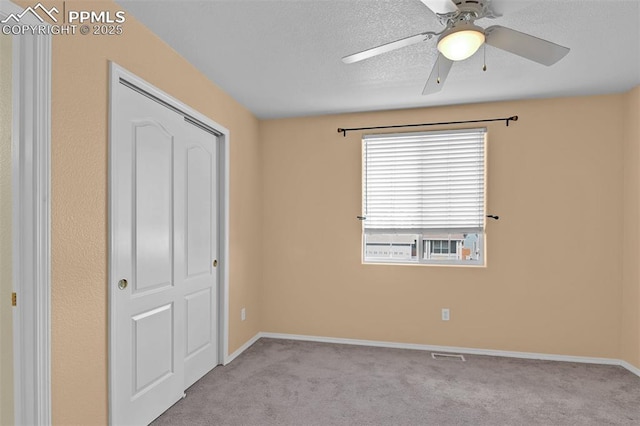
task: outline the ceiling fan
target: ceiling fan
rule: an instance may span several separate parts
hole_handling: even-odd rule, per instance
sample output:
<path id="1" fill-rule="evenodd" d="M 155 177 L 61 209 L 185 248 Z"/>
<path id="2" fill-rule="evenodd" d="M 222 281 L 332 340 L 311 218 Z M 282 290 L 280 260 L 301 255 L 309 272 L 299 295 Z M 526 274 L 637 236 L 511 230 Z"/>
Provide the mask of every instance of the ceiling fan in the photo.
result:
<path id="1" fill-rule="evenodd" d="M 439 20 L 445 27 L 441 32 L 427 31 L 343 57 L 342 61 L 347 64 L 353 63 L 404 47 L 432 39 L 438 37 L 437 47 L 439 54 L 423 91 L 423 95 L 435 93 L 441 90 L 454 62 L 464 60 L 471 56 L 481 47 L 483 43 L 501 49 L 547 66 L 553 65 L 565 56 L 571 49 L 506 27 L 496 25 L 485 28 L 476 25 L 475 21 L 484 18 L 496 18 L 502 16 L 491 9 L 491 0 L 421 0 L 422 3 L 435 13 Z"/>

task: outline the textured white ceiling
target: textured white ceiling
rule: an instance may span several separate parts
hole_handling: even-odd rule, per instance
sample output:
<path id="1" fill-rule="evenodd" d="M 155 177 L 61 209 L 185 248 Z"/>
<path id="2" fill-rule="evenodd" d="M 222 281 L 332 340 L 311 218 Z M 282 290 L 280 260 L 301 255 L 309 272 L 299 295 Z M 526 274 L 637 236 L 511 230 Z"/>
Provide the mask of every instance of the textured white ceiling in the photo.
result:
<path id="1" fill-rule="evenodd" d="M 119 4 L 158 35 L 202 72 L 260 118 L 272 118 L 519 99 L 611 93 L 625 91 L 640 83 L 640 0 L 493 0 L 505 15 L 497 19 L 483 19 L 476 22 L 479 26 L 503 25 L 571 48 L 571 52 L 554 66 L 546 67 L 492 47 L 486 47 L 487 72 L 482 71 L 483 49 L 466 61 L 455 63 L 441 93 L 425 96 L 421 94 L 436 57 L 435 39 L 350 65 L 343 64 L 340 57 L 384 43 L 428 30 L 439 31 L 441 26 L 433 13 L 418 0 L 281 0 L 171 1 L 120 0 Z"/>

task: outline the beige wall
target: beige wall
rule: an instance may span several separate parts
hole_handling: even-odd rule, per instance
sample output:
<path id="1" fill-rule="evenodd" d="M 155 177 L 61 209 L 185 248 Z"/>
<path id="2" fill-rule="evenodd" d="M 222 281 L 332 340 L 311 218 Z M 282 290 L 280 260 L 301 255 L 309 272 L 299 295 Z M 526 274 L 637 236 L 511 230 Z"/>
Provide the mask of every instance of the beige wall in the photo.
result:
<path id="1" fill-rule="evenodd" d="M 623 248 L 623 270 L 621 322 L 621 358 L 640 368 L 640 85 L 628 94 L 625 105 L 625 134 L 623 154 L 624 180 L 623 190 L 624 194 Z"/>
<path id="2" fill-rule="evenodd" d="M 107 419 L 107 271 L 108 63 L 111 59 L 231 130 L 231 190 L 230 353 L 260 331 L 618 358 L 622 352 L 628 361 L 640 365 L 638 305 L 638 239 L 622 237 L 638 234 L 638 134 L 627 118 L 640 110 L 640 90 L 625 95 L 514 102 L 265 121 L 260 122 L 128 14 L 124 36 L 55 36 L 53 47 L 52 186 L 52 307 L 53 419 L 55 424 L 105 424 Z M 360 136 L 356 133 L 343 138 L 335 132 L 337 127 L 470 119 L 518 114 L 521 120 L 508 128 L 500 124 L 489 124 L 488 169 L 488 212 L 502 216 L 499 222 L 488 222 L 488 268 L 408 267 L 360 264 L 360 224 L 354 217 L 360 213 Z M 91 9 L 119 9 L 113 2 L 91 2 Z M 451 322 L 439 321 L 441 307 L 451 308 Z M 86 2 L 66 1 L 66 9 L 86 7 Z M 247 322 L 239 321 L 239 310 L 247 307 Z M 32 2 L 19 0 L 25 8 Z"/>
<path id="3" fill-rule="evenodd" d="M 12 41 L 10 36 L 0 35 L 0 425 L 8 425 L 13 423 L 13 346 L 11 294 L 13 288 L 12 279 L 12 163 L 11 135 L 12 119 Z"/>
<path id="4" fill-rule="evenodd" d="M 624 95 L 511 102 L 262 121 L 260 137 L 263 145 L 263 293 L 263 331 L 413 343 L 600 357 L 618 357 L 621 289 L 622 223 L 622 155 Z M 507 128 L 502 124 L 488 125 L 487 212 L 501 216 L 499 221 L 487 222 L 487 268 L 361 265 L 361 224 L 355 217 L 361 213 L 361 133 L 351 133 L 344 139 L 335 128 L 502 117 L 516 114 L 521 119 Z M 440 321 L 440 309 L 451 308 L 451 322 Z"/>
<path id="5" fill-rule="evenodd" d="M 261 279 L 260 271 L 253 264 L 256 255 L 255 244 L 261 237 L 260 223 L 256 215 L 261 209 L 259 186 L 261 169 L 257 119 L 128 14 L 123 36 L 53 36 L 52 96 L 52 366 L 53 420 L 55 424 L 105 424 L 107 420 L 107 260 L 108 61 L 113 61 L 206 115 L 230 130 L 231 150 L 230 202 L 230 353 L 259 331 L 258 287 Z M 66 1 L 66 10 L 119 10 L 114 2 L 82 2 Z M 243 305 L 247 310 L 247 320 L 240 323 L 240 310 Z M 48 7 L 55 4 L 62 11 L 62 2 L 47 2 Z M 21 0 L 24 8 L 33 2 Z"/>

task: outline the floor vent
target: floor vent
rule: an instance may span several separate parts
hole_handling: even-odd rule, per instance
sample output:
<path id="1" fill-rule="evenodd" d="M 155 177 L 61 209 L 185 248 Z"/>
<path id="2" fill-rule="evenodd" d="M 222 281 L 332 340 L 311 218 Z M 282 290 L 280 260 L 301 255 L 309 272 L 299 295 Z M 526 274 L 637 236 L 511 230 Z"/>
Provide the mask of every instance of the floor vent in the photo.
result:
<path id="1" fill-rule="evenodd" d="M 456 359 L 460 360 L 464 362 L 466 361 L 463 355 L 461 354 L 453 354 L 435 353 L 431 353 L 432 358 L 436 360 L 441 359 Z"/>

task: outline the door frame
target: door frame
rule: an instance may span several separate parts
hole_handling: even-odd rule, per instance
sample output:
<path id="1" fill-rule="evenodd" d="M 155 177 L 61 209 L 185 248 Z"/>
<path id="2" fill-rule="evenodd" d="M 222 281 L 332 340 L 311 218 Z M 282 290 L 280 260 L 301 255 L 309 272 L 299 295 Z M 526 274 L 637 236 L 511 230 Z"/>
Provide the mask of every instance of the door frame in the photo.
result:
<path id="1" fill-rule="evenodd" d="M 227 362 L 228 354 L 229 269 L 229 196 L 230 134 L 229 130 L 211 119 L 157 88 L 114 62 L 110 60 L 109 65 L 110 78 L 109 97 L 109 174 L 108 182 L 109 214 L 108 224 L 109 228 L 108 292 L 109 298 L 109 321 L 108 325 L 109 357 L 108 377 L 109 381 L 109 423 L 113 417 L 113 406 L 115 387 L 113 383 L 115 376 L 112 360 L 116 358 L 116 344 L 117 340 L 112 326 L 117 313 L 116 298 L 118 278 L 115 274 L 115 266 L 112 261 L 115 257 L 115 237 L 112 219 L 115 215 L 115 196 L 112 191 L 115 184 L 115 177 L 117 172 L 114 168 L 115 162 L 112 137 L 112 120 L 114 116 L 114 110 L 117 106 L 112 102 L 114 90 L 120 83 L 121 79 L 161 101 L 169 108 L 176 109 L 216 131 L 218 135 L 218 218 L 218 236 L 220 243 L 218 265 L 218 328 L 217 332 L 218 340 L 218 362 L 223 365 Z"/>
<path id="2" fill-rule="evenodd" d="M 12 225 L 13 265 L 13 288 L 17 296 L 17 304 L 13 310 L 14 424 L 51 425 L 51 295 L 50 200 L 51 112 L 51 35 L 26 34 L 13 37 L 12 88 L 13 92 L 12 159 L 13 221 Z M 0 1 L 0 15 L 3 19 L 12 13 L 20 14 L 24 9 L 7 0 Z M 28 14 L 21 18 L 21 23 L 33 25 L 49 25 Z"/>

